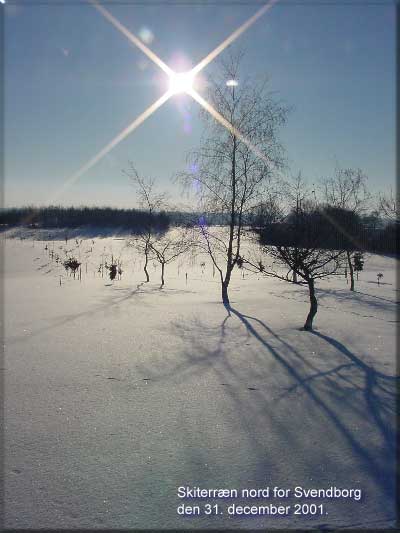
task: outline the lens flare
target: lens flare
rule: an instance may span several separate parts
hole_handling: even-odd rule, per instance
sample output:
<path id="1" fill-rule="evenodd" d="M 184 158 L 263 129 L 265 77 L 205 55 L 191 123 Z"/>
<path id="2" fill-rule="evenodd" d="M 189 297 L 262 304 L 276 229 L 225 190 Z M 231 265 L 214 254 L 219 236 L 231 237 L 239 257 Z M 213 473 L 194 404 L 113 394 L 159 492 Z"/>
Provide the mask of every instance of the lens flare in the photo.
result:
<path id="1" fill-rule="evenodd" d="M 250 27 L 274 5 L 278 0 L 271 0 L 263 6 L 252 16 L 248 19 L 219 45 L 194 67 L 193 71 L 197 74 L 203 69 L 221 53 L 225 49 L 231 44 L 243 33 Z"/>
<path id="2" fill-rule="evenodd" d="M 85 173 L 96 164 L 118 144 L 137 128 L 171 97 L 171 92 L 167 91 L 165 94 L 150 106 L 140 115 L 101 150 L 84 165 L 73 175 L 68 178 L 64 183 L 62 189 L 58 191 L 54 199 L 72 185 Z"/>
<path id="3" fill-rule="evenodd" d="M 273 162 L 255 146 L 234 126 L 227 120 L 193 89 L 188 93 L 222 125 L 241 141 L 245 144 L 262 160 L 269 166 Z"/>
<path id="4" fill-rule="evenodd" d="M 91 4 L 117 29 L 133 44 L 139 48 L 143 53 L 165 72 L 170 75 L 173 73 L 172 69 L 167 65 L 151 50 L 137 37 L 131 32 L 122 24 L 103 6 L 98 4 L 97 0 L 90 0 Z"/>
<path id="5" fill-rule="evenodd" d="M 88 1 L 121 33 L 133 44 L 138 48 L 152 61 L 169 76 L 169 90 L 120 133 L 114 139 L 77 171 L 74 175 L 67 179 L 57 196 L 74 183 L 86 172 L 96 164 L 111 150 L 141 124 L 173 95 L 180 94 L 189 94 L 217 120 L 252 149 L 264 162 L 269 162 L 267 158 L 231 124 L 194 90 L 193 85 L 195 76 L 206 66 L 272 7 L 279 0 L 271 0 L 262 7 L 190 71 L 183 73 L 176 73 L 139 39 L 121 23 L 103 6 L 99 4 L 97 0 Z M 149 43 L 153 40 L 149 30 L 145 35 L 141 32 L 140 37 Z M 233 87 L 237 85 L 236 80 L 228 80 L 227 85 Z M 6 0 L 0 0 L 3 5 Z"/>
<path id="6" fill-rule="evenodd" d="M 188 93 L 192 90 L 193 86 L 194 79 L 194 75 L 191 71 L 184 73 L 172 73 L 169 78 L 169 89 L 172 94 Z"/>

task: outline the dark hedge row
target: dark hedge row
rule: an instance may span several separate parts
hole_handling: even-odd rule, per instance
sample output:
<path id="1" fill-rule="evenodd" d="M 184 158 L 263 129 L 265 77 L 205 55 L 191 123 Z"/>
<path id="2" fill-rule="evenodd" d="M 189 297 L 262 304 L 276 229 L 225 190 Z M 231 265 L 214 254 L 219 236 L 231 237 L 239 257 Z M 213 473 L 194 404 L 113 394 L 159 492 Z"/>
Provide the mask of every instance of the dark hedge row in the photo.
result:
<path id="1" fill-rule="evenodd" d="M 396 223 L 383 224 L 379 217 L 372 215 L 360 216 L 352 212 L 336 208 L 327 207 L 311 212 L 292 212 L 284 221 L 266 224 L 259 229 L 262 244 L 289 246 L 304 248 L 317 248 L 355 251 L 355 250 L 379 253 L 397 254 L 399 249 L 398 242 L 398 228 Z"/>
<path id="2" fill-rule="evenodd" d="M 11 226 L 21 225 L 48 228 L 75 228 L 81 226 L 120 227 L 139 231 L 150 227 L 156 230 L 163 231 L 167 230 L 170 224 L 170 218 L 166 213 L 162 212 L 154 214 L 150 214 L 143 211 L 132 209 L 119 209 L 104 207 L 59 207 L 58 206 L 39 208 L 32 207 L 10 208 L 4 208 L 0 210 L 0 224 Z"/>

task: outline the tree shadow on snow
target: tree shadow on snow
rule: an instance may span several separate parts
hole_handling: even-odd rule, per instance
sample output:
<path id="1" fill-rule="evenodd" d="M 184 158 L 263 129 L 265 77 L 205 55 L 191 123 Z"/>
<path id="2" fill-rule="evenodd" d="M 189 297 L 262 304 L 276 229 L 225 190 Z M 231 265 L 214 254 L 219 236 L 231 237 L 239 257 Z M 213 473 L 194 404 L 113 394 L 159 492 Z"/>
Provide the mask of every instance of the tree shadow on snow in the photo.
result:
<path id="1" fill-rule="evenodd" d="M 373 318 L 377 320 L 389 323 L 398 323 L 397 316 L 395 320 L 390 320 L 381 315 L 381 311 L 389 313 L 397 313 L 398 309 L 398 303 L 397 301 L 375 296 L 370 294 L 359 291 L 351 291 L 343 289 L 323 289 L 319 287 L 316 290 L 319 307 L 326 309 L 332 309 L 337 311 L 337 307 L 329 305 L 329 299 L 333 297 L 337 303 L 351 304 L 356 303 L 361 312 L 354 311 L 352 307 L 351 308 L 341 307 L 341 313 L 349 314 L 365 318 Z M 291 290 L 283 290 L 279 293 L 272 293 L 274 297 L 289 300 L 293 300 L 300 303 L 308 302 L 308 297 L 305 289 L 297 289 L 292 287 Z M 379 315 L 364 314 L 379 311 Z"/>
<path id="2" fill-rule="evenodd" d="M 101 299 L 101 303 L 97 305 L 89 307 L 83 311 L 62 315 L 50 319 L 46 325 L 31 331 L 29 335 L 19 335 L 7 337 L 6 341 L 7 345 L 12 345 L 21 341 L 25 342 L 33 337 L 60 327 L 72 322 L 81 320 L 87 317 L 92 317 L 98 314 L 105 313 L 116 313 L 125 303 L 137 303 L 139 297 L 141 305 L 145 305 L 143 298 L 150 296 L 166 299 L 171 295 L 192 293 L 195 291 L 184 289 L 178 289 L 165 287 L 161 289 L 159 285 L 147 285 L 144 281 L 136 284 L 136 288 L 128 287 L 120 287 L 116 286 L 111 283 L 105 283 L 104 287 L 112 287 L 109 293 L 104 295 Z"/>
<path id="3" fill-rule="evenodd" d="M 314 330 L 311 334 L 324 341 L 346 358 L 344 362 L 329 370 L 303 376 L 297 365 L 291 364 L 281 351 L 276 350 L 255 328 L 251 322 L 256 322 L 270 335 L 278 337 L 266 324 L 257 318 L 245 315 L 230 306 L 229 311 L 237 317 L 251 334 L 279 363 L 295 382 L 289 392 L 301 387 L 310 399 L 326 417 L 345 440 L 362 464 L 365 469 L 381 488 L 386 497 L 394 498 L 394 473 L 396 441 L 395 417 L 396 393 L 400 378 L 381 373 L 365 363 L 339 341 Z M 375 432 L 381 437 L 382 445 L 380 450 L 368 450 L 368 443 L 359 438 L 335 407 L 343 408 L 343 398 L 350 393 L 353 400 L 356 392 L 365 399 L 362 406 L 359 398 L 356 407 L 348 401 L 346 407 L 356 412 L 360 418 L 367 419 Z M 333 404 L 325 399 L 329 397 L 337 399 Z M 324 387 L 317 385 L 317 380 L 322 380 Z M 344 376 L 341 373 L 345 368 L 348 375 Z M 339 379 L 331 379 L 334 374 Z"/>
<path id="4" fill-rule="evenodd" d="M 156 380 L 166 380 L 182 384 L 194 379 L 196 383 L 204 383 L 206 397 L 213 393 L 208 388 L 212 382 L 218 389 L 215 394 L 221 394 L 244 428 L 249 447 L 258 462 L 255 471 L 260 479 L 279 477 L 279 466 L 270 447 L 287 457 L 287 461 L 295 461 L 299 457 L 314 480 L 321 478 L 325 483 L 338 483 L 344 486 L 354 486 L 352 476 L 359 475 L 370 480 L 376 492 L 369 496 L 387 516 L 393 518 L 395 490 L 394 482 L 396 437 L 395 428 L 395 403 L 398 378 L 379 372 L 366 363 L 340 342 L 318 332 L 311 333 L 321 354 L 328 351 L 329 360 L 309 357 L 304 348 L 310 348 L 310 333 L 296 333 L 298 341 L 290 342 L 290 336 L 279 335 L 260 319 L 245 314 L 230 306 L 225 306 L 227 313 L 222 322 L 209 324 L 206 317 L 183 321 L 167 326 L 185 343 L 179 360 L 164 358 L 152 363 L 151 371 Z M 191 446 L 188 452 L 195 466 L 203 460 L 201 449 Z M 235 317 L 245 327 L 245 339 L 234 321 Z M 205 414 L 202 430 L 205 434 L 211 430 Z M 324 450 L 325 433 L 332 439 L 328 450 Z M 245 355 L 236 355 L 238 344 L 244 344 Z M 299 426 L 300 413 L 304 413 L 304 428 Z M 192 424 L 187 421 L 187 432 L 194 430 Z M 265 431 L 268 435 L 268 447 L 266 450 Z"/>
<path id="5" fill-rule="evenodd" d="M 17 343 L 21 341 L 25 342 L 30 340 L 31 338 L 73 322 L 75 321 L 79 321 L 87 317 L 92 317 L 100 313 L 108 312 L 122 304 L 136 297 L 141 296 L 144 292 L 142 288 L 145 282 L 141 282 L 136 285 L 136 288 L 128 288 L 124 290 L 122 296 L 116 293 L 102 299 L 101 303 L 95 306 L 92 306 L 82 311 L 66 314 L 50 319 L 47 324 L 43 326 L 31 331 L 29 335 L 22 335 L 10 336 L 6 338 L 6 342 L 7 346 Z M 115 287 L 114 290 L 118 290 L 120 289 Z"/>
<path id="6" fill-rule="evenodd" d="M 395 376 L 391 376 L 381 373 L 365 363 L 340 342 L 326 335 L 314 330 L 311 333 L 323 340 L 335 348 L 351 361 L 348 365 L 349 369 L 352 365 L 362 373 L 364 380 L 364 385 L 361 389 L 364 396 L 366 406 L 375 421 L 376 425 L 385 441 L 387 448 L 391 451 L 395 452 L 396 440 L 395 431 L 391 428 L 386 416 L 394 412 L 397 388 L 399 381 L 399 377 Z M 315 375 L 307 378 L 308 382 L 319 376 Z M 330 371 L 332 374 L 339 371 L 337 367 Z M 347 380 L 351 383 L 348 377 Z M 343 376 L 342 379 L 346 380 Z"/>
<path id="7" fill-rule="evenodd" d="M 331 296 L 340 301 L 356 302 L 357 304 L 389 312 L 396 310 L 398 303 L 397 301 L 370 294 L 360 291 L 356 288 L 355 291 L 332 289 L 324 289 L 318 288 L 318 292 L 319 298 L 323 298 L 327 296 Z"/>

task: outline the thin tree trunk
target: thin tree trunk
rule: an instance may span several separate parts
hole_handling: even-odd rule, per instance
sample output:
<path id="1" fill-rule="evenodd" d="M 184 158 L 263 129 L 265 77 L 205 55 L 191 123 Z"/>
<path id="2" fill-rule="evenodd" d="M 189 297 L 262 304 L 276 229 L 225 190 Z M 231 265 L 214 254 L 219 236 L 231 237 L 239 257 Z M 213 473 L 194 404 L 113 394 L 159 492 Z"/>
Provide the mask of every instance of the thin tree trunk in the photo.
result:
<path id="1" fill-rule="evenodd" d="M 232 274 L 233 267 L 231 267 L 227 266 L 227 271 L 224 280 L 221 273 L 222 294 L 222 299 L 223 303 L 228 305 L 230 304 L 229 299 L 228 293 L 228 289 L 231 277 L 231 272 Z"/>
<path id="2" fill-rule="evenodd" d="M 292 279 L 293 283 L 297 283 L 297 272 L 296 272 L 298 261 L 298 249 L 296 245 L 295 249 L 295 270 L 294 268 L 293 270 L 293 274 Z M 296 239 L 297 241 L 297 236 Z"/>
<path id="3" fill-rule="evenodd" d="M 159 288 L 163 288 L 165 281 L 164 282 L 164 277 L 165 263 L 161 263 L 161 287 Z"/>
<path id="4" fill-rule="evenodd" d="M 315 294 L 315 292 L 314 279 L 309 279 L 308 282 L 310 302 L 310 308 L 304 327 L 305 330 L 310 331 L 313 329 L 313 320 L 317 312 L 318 306 L 317 300 Z"/>
<path id="5" fill-rule="evenodd" d="M 350 278 L 350 290 L 352 291 L 356 290 L 354 288 L 354 273 L 353 264 L 352 266 L 350 251 L 346 251 L 347 259 L 349 268 Z"/>
<path id="6" fill-rule="evenodd" d="M 293 279 L 292 279 L 294 283 L 297 283 L 297 270 L 296 272 L 298 261 L 298 253 L 299 231 L 299 212 L 300 204 L 298 195 L 297 191 L 296 206 L 295 228 L 295 251 L 294 249 L 295 255 L 295 268 L 293 271 Z"/>
<path id="7" fill-rule="evenodd" d="M 221 284 L 222 290 L 222 301 L 224 305 L 230 305 L 228 293 L 228 286 L 225 281 L 222 281 L 222 286 Z"/>
<path id="8" fill-rule="evenodd" d="M 236 202 L 236 162 L 237 140 L 235 135 L 233 138 L 232 158 L 231 175 L 232 196 L 231 201 L 230 226 L 229 229 L 229 237 L 227 255 L 227 265 L 225 279 L 222 278 L 222 274 L 221 272 L 222 294 L 222 301 L 224 305 L 230 305 L 228 293 L 228 287 L 230 282 L 231 274 L 233 267 L 233 246 L 236 212 L 235 208 Z M 231 112 L 231 122 L 233 125 L 233 115 Z M 233 102 L 235 97 L 233 88 Z"/>
<path id="9" fill-rule="evenodd" d="M 148 261 L 148 246 L 146 242 L 145 249 L 145 257 L 144 270 L 146 277 L 146 282 L 148 282 L 150 281 L 149 274 L 147 269 Z"/>

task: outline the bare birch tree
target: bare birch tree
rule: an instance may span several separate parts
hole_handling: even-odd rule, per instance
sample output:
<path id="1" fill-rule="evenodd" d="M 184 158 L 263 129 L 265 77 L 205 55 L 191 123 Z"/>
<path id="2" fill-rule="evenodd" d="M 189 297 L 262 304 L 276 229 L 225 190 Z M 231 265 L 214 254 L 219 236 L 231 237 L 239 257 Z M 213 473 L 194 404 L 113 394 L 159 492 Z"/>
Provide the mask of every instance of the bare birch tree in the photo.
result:
<path id="1" fill-rule="evenodd" d="M 371 197 L 366 187 L 367 177 L 360 169 L 346 168 L 340 168 L 337 166 L 333 177 L 323 179 L 321 183 L 324 198 L 328 205 L 352 213 L 354 217 L 363 213 L 368 207 L 369 201 Z M 332 218 L 331 222 L 346 238 L 347 245 L 345 249 L 350 277 L 350 290 L 354 292 L 354 271 L 351 253 L 352 250 L 357 249 L 358 245 L 357 241 L 351 237 L 351 228 L 346 228 L 344 223 Z M 328 210 L 325 215 L 328 216 Z"/>
<path id="2" fill-rule="evenodd" d="M 393 222 L 398 224 L 400 220 L 399 211 L 399 193 L 394 194 L 391 188 L 388 194 L 379 194 L 379 211 L 382 216 L 389 221 L 393 223 Z"/>
<path id="3" fill-rule="evenodd" d="M 188 188 L 196 191 L 200 210 L 204 213 L 200 229 L 204 246 L 220 276 L 223 304 L 229 304 L 228 288 L 230 283 L 232 272 L 238 261 L 244 229 L 250 213 L 254 213 L 271 181 L 276 170 L 283 167 L 283 149 L 277 137 L 279 128 L 286 122 L 287 109 L 268 92 L 266 83 L 259 84 L 240 78 L 239 67 L 239 58 L 232 58 L 223 65 L 218 79 L 211 80 L 208 101 L 226 123 L 223 125 L 207 112 L 202 114 L 206 124 L 206 136 L 200 148 L 189 155 L 188 159 L 190 171 L 182 173 L 178 177 Z M 219 219 L 226 229 L 217 232 L 208 226 L 208 217 L 218 215 Z"/>
<path id="4" fill-rule="evenodd" d="M 193 239 L 191 230 L 184 228 L 176 228 L 168 234 L 157 238 L 153 238 L 150 242 L 150 248 L 153 256 L 161 266 L 161 284 L 160 288 L 163 288 L 165 284 L 165 269 L 166 265 L 171 263 L 177 259 L 177 258 L 191 249 L 193 245 Z"/>
<path id="5" fill-rule="evenodd" d="M 153 216 L 156 212 L 165 207 L 167 198 L 166 194 L 157 192 L 155 186 L 155 180 L 152 178 L 145 178 L 139 175 L 132 162 L 129 162 L 129 169 L 123 171 L 130 179 L 135 187 L 139 200 L 139 207 L 147 212 L 148 218 L 144 225 L 141 232 L 134 240 L 134 245 L 144 256 L 144 271 L 146 278 L 146 282 L 150 281 L 148 269 L 148 264 L 152 248 L 151 245 L 155 230 L 153 220 Z"/>
<path id="6" fill-rule="evenodd" d="M 289 218 L 292 223 L 292 232 L 294 239 L 293 257 L 295 261 L 297 257 L 301 230 L 301 219 L 303 218 L 304 206 L 309 204 L 313 201 L 312 194 L 307 184 L 299 172 L 297 175 L 290 180 L 284 181 L 282 185 L 282 191 L 285 202 L 290 211 L 287 218 Z M 293 278 L 293 282 L 297 283 L 297 270 L 295 267 L 292 272 Z M 284 206 L 282 211 L 284 214 Z"/>
<path id="7" fill-rule="evenodd" d="M 307 285 L 309 294 L 310 305 L 308 314 L 303 328 L 309 331 L 313 329 L 313 322 L 318 309 L 318 303 L 316 295 L 316 281 L 333 275 L 342 270 L 345 251 L 339 250 L 332 250 L 321 247 L 321 239 L 320 230 L 324 215 L 315 205 L 304 202 L 299 204 L 296 210 L 298 237 L 295 237 L 295 246 L 293 246 L 293 238 L 291 226 L 287 225 L 280 235 L 275 235 L 276 243 L 272 245 L 263 244 L 263 238 L 261 233 L 261 240 L 263 257 L 257 260 L 251 257 L 241 257 L 239 264 L 242 268 L 264 275 L 300 285 Z M 296 272 L 296 282 L 293 281 L 293 272 Z"/>

